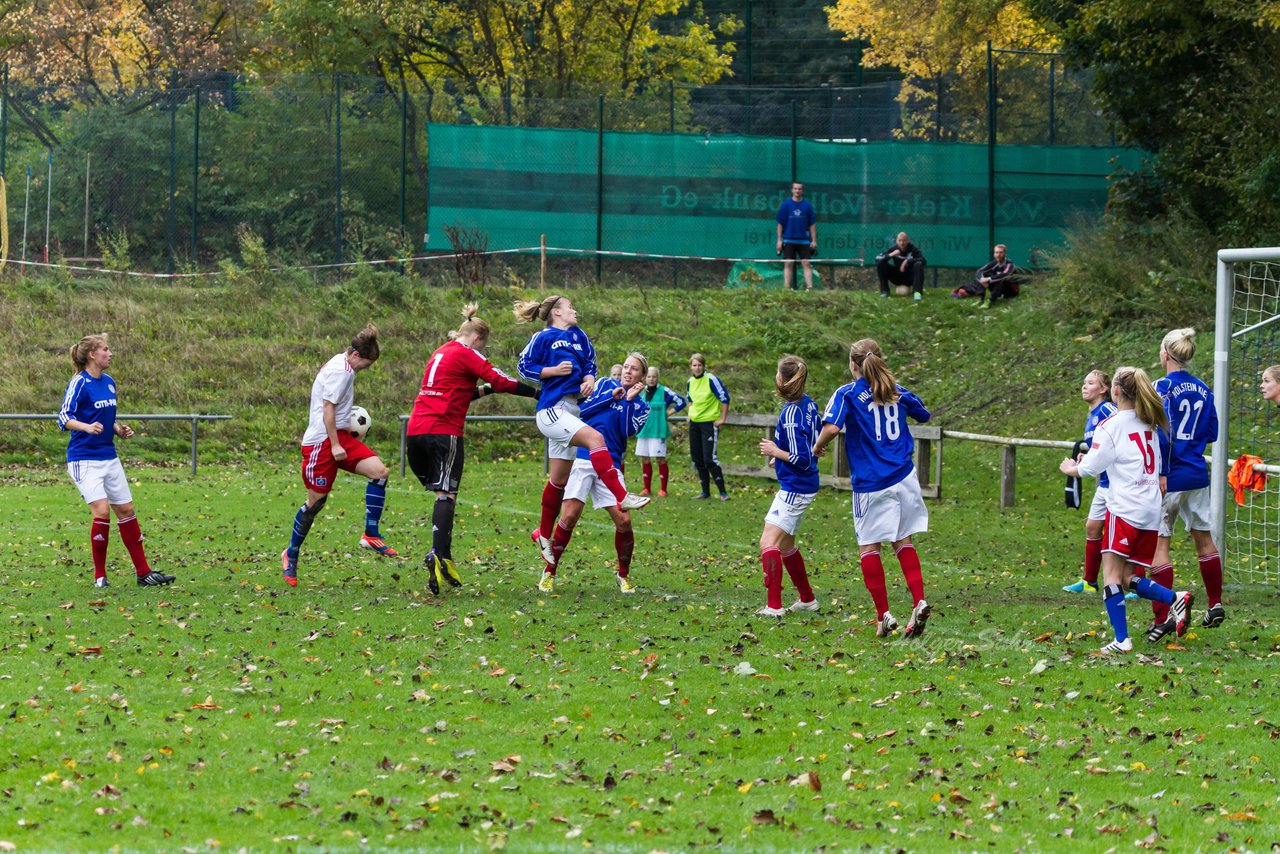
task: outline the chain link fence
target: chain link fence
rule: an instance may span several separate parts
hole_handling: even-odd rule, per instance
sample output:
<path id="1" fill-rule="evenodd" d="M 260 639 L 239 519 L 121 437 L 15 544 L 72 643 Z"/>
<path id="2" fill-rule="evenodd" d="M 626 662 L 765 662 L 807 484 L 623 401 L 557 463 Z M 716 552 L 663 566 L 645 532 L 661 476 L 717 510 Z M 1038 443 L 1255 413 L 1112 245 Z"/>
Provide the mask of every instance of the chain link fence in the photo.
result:
<path id="1" fill-rule="evenodd" d="M 173 75 L 168 86 L 51 88 L 18 68 L 4 68 L 0 100 L 0 173 L 6 178 L 11 260 L 159 273 L 210 271 L 229 261 L 245 266 L 325 265 L 408 257 L 421 250 L 428 190 L 426 125 L 438 123 L 716 135 L 732 134 L 794 140 L 865 141 L 904 139 L 983 143 L 994 118 L 998 143 L 1098 146 L 1112 141 L 1101 117 L 1089 103 L 1087 76 L 1066 70 L 1054 56 L 995 52 L 990 75 L 939 78 L 932 87 L 911 87 L 890 74 L 867 75 L 862 86 L 773 88 L 658 84 L 626 93 L 601 93 L 583 86 L 541 83 L 487 87 L 470 81 L 396 82 L 343 75 Z"/>

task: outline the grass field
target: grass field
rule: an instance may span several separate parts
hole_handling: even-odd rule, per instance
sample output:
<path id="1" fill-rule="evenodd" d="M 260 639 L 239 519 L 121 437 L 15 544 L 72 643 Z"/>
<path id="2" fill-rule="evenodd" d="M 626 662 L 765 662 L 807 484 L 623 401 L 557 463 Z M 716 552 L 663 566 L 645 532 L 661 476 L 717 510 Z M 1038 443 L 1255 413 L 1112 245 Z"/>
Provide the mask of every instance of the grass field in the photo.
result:
<path id="1" fill-rule="evenodd" d="M 0 488 L 8 521 L 0 545 L 5 620 L 0 635 L 0 847 L 9 850 L 407 849 L 561 851 L 896 849 L 1265 850 L 1280 842 L 1275 755 L 1280 716 L 1269 674 L 1280 648 L 1274 589 L 1227 586 L 1228 622 L 1113 663 L 1089 655 L 1105 641 L 1106 622 L 1097 599 L 1058 592 L 1078 572 L 1083 514 L 1062 508 L 1055 451 L 1021 453 L 1018 507 L 997 510 L 997 451 L 949 442 L 943 500 L 930 503 L 932 532 L 917 538 L 935 617 L 920 642 L 875 639 L 870 602 L 857 571 L 846 493 L 823 492 L 800 533 L 823 611 L 778 621 L 751 615 L 763 602 L 756 542 L 773 487 L 768 481 L 731 480 L 732 502 L 698 503 L 686 462 L 675 459 L 674 496 L 637 513 L 636 596 L 622 597 L 612 582 L 612 538 L 605 514 L 586 511 L 552 596 L 536 591 L 536 552 L 528 540 L 542 479 L 536 460 L 468 464 L 454 545 L 467 586 L 433 598 L 418 566 L 430 537 L 429 498 L 415 483 L 394 476 L 383 533 L 411 559 L 393 563 L 357 549 L 364 489 L 342 481 L 305 546 L 297 589 L 282 585 L 277 559 L 301 491 L 291 466 L 208 467 L 193 479 L 182 470 L 133 466 L 124 452 L 152 562 L 180 578 L 170 589 L 138 589 L 113 532 L 110 590 L 91 590 L 86 510 L 58 467 L 6 470 Z M 909 608 L 897 564 L 887 559 L 891 603 L 901 619 Z M 1193 563 L 1187 542 L 1174 552 L 1183 584 Z M 1145 602 L 1130 607 L 1131 630 L 1146 627 Z"/>

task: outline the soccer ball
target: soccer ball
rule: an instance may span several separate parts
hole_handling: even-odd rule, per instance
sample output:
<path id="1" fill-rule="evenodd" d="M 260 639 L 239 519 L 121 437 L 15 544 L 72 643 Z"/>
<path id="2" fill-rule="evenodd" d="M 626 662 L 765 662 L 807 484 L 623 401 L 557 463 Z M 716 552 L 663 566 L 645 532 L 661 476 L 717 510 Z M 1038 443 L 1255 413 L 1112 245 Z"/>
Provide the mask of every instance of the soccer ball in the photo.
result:
<path id="1" fill-rule="evenodd" d="M 350 418 L 348 426 L 348 432 L 357 439 L 362 440 L 366 435 L 371 425 L 371 419 L 369 413 L 363 407 L 357 406 L 353 406 L 350 410 Z"/>

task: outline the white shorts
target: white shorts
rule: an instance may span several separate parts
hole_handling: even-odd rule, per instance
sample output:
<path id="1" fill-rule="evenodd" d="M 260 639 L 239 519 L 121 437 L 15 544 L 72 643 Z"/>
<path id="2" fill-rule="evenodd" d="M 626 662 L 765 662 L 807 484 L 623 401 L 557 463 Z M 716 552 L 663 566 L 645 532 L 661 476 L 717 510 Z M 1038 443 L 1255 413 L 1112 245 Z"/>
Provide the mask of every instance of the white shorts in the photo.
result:
<path id="1" fill-rule="evenodd" d="M 1175 519 L 1181 518 L 1187 530 L 1209 531 L 1213 529 L 1210 512 L 1210 487 L 1204 487 L 1198 489 L 1167 493 L 1163 500 L 1158 535 L 1165 538 L 1172 537 Z"/>
<path id="2" fill-rule="evenodd" d="M 928 530 L 928 513 L 922 497 L 914 466 L 908 476 L 896 484 L 880 491 L 868 493 L 854 492 L 852 498 L 853 517 L 857 543 L 861 546 L 887 542 L 895 542 Z"/>
<path id="3" fill-rule="evenodd" d="M 566 397 L 552 407 L 537 412 L 536 421 L 539 430 L 548 441 L 548 456 L 553 459 L 576 460 L 576 449 L 570 445 L 571 438 L 586 425 L 579 417 L 580 412 L 579 405 L 572 397 Z"/>
<path id="4" fill-rule="evenodd" d="M 1096 490 L 1089 509 L 1087 521 L 1105 521 L 1107 513 L 1106 502 L 1109 488 L 1099 486 Z"/>
<path id="5" fill-rule="evenodd" d="M 562 497 L 566 500 L 573 499 L 586 503 L 587 498 L 591 497 L 593 509 L 600 509 L 616 506 L 618 502 L 611 491 L 600 479 L 589 460 L 575 459 Z M 625 489 L 625 482 L 620 471 L 619 479 Z"/>
<path id="6" fill-rule="evenodd" d="M 131 503 L 132 497 L 120 459 L 116 458 L 111 460 L 95 460 L 68 462 L 67 467 L 69 475 L 81 493 L 87 505 L 105 498 L 110 504 L 121 505 Z"/>
<path id="7" fill-rule="evenodd" d="M 781 491 L 776 493 L 770 509 L 764 518 L 765 523 L 779 528 L 790 535 L 795 535 L 805 510 L 811 505 L 816 497 L 816 493 L 812 494 L 805 494 Z"/>
<path id="8" fill-rule="evenodd" d="M 643 437 L 636 440 L 636 445 L 635 452 L 638 457 L 651 457 L 665 458 L 667 455 L 667 438 L 645 438 Z"/>

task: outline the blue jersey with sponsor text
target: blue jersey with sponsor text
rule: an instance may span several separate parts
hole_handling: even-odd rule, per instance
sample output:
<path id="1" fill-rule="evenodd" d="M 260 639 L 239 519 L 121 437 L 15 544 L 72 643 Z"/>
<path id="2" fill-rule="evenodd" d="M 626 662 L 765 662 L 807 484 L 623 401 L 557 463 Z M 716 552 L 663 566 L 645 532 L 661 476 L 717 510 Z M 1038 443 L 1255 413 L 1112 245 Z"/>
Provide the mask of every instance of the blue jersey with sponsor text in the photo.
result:
<path id="1" fill-rule="evenodd" d="M 625 397 L 614 401 L 613 391 L 622 385 L 611 378 L 604 378 L 597 383 L 591 397 L 581 404 L 580 416 L 585 423 L 600 432 L 609 451 L 615 467 L 621 469 L 628 438 L 637 434 L 646 422 L 651 407 L 639 395 L 629 402 Z M 577 459 L 590 460 L 590 454 L 586 447 L 577 447 Z"/>
<path id="2" fill-rule="evenodd" d="M 851 485 L 854 492 L 867 493 L 883 490 L 905 479 L 914 467 L 913 455 L 914 443 L 906 419 L 907 415 L 919 422 L 927 422 L 932 416 L 917 396 L 900 385 L 896 387 L 900 398 L 893 403 L 880 405 L 874 401 L 871 388 L 863 377 L 854 382 L 844 385 L 833 394 L 823 415 L 823 422 L 845 430 L 845 446 L 851 473 Z"/>
<path id="3" fill-rule="evenodd" d="M 779 449 L 789 453 L 788 460 L 775 459 L 774 466 L 781 491 L 811 495 L 819 489 L 819 474 L 817 458 L 813 453 L 813 447 L 821 423 L 819 410 L 815 402 L 806 394 L 800 400 L 786 403 L 781 412 L 775 427 L 774 442 Z"/>
<path id="4" fill-rule="evenodd" d="M 519 357 L 516 369 L 523 378 L 540 385 L 536 409 L 540 411 L 551 408 L 566 396 L 579 397 L 582 379 L 588 375 L 597 376 L 594 350 L 586 334 L 576 326 L 565 329 L 548 326 L 532 335 Z M 542 369 L 555 366 L 567 360 L 573 364 L 573 371 L 565 376 L 541 378 Z"/>
<path id="5" fill-rule="evenodd" d="M 67 453 L 67 462 L 92 460 L 97 461 L 116 459 L 117 455 L 114 445 L 114 427 L 117 411 L 116 385 L 112 377 L 105 373 L 96 379 L 86 371 L 82 371 L 71 378 L 65 393 L 58 417 L 59 426 L 64 430 L 68 421 L 75 420 L 86 424 L 99 423 L 103 426 L 102 432 L 95 434 L 71 430 Z"/>
<path id="6" fill-rule="evenodd" d="M 1104 400 L 1091 409 L 1086 419 L 1083 439 L 1086 444 L 1091 446 L 1094 434 L 1099 424 L 1116 413 L 1118 410 L 1114 403 Z M 1098 477 L 1098 488 L 1109 488 L 1109 481 L 1104 470 Z"/>
<path id="7" fill-rule="evenodd" d="M 1161 431 L 1162 472 L 1167 476 L 1167 492 L 1179 492 L 1203 488 L 1210 484 L 1210 473 L 1204 456 L 1207 445 L 1217 439 L 1219 426 L 1212 391 L 1200 380 L 1186 371 L 1174 371 L 1154 382 L 1154 387 L 1161 397 L 1170 423 L 1171 442 Z"/>

